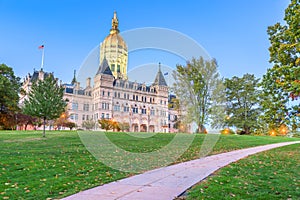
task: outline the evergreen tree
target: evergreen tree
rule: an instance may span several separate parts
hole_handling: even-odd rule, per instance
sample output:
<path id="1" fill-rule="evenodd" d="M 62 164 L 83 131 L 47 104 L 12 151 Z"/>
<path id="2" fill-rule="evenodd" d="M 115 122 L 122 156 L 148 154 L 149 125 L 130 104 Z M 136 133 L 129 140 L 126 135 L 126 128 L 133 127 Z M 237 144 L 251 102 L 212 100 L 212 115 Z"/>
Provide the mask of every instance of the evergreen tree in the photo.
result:
<path id="1" fill-rule="evenodd" d="M 34 82 L 28 95 L 28 99 L 25 100 L 23 109 L 24 113 L 36 117 L 43 119 L 43 137 L 45 137 L 45 128 L 46 120 L 52 120 L 58 118 L 64 111 L 66 106 L 66 102 L 63 98 L 63 87 L 58 86 L 57 82 L 52 75 L 51 75 L 44 79 L 46 80 Z"/>

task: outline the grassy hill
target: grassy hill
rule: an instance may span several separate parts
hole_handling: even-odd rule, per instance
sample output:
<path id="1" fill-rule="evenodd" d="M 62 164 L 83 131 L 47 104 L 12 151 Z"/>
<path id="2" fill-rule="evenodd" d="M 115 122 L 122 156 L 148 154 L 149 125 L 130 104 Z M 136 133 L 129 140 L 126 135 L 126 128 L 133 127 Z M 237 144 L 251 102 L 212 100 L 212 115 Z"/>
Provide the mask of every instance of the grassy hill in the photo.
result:
<path id="1" fill-rule="evenodd" d="M 77 132 L 59 131 L 47 132 L 47 138 L 41 138 L 41 133 L 37 131 L 29 132 L 16 131 L 18 132 L 1 131 L 0 136 L 0 199 L 44 199 L 59 198 L 73 194 L 83 190 L 97 186 L 123 178 L 134 174 L 113 169 L 107 166 L 93 156 L 86 148 L 82 142 Z M 141 137 L 137 137 L 123 133 L 112 133 L 88 132 L 85 134 L 93 134 L 101 136 L 105 135 L 113 143 L 119 147 L 128 151 L 137 153 L 149 152 L 157 150 L 169 144 L 175 136 L 172 134 L 156 134 L 148 138 L 145 133 L 139 133 Z M 274 137 L 260 136 L 247 136 L 230 135 L 226 136 L 220 136 L 217 143 L 209 154 L 214 154 L 254 146 L 280 142 L 297 140 L 294 138 Z M 206 135 L 196 135 L 188 149 L 173 163 L 199 158 L 199 152 Z M 183 133 L 182 138 L 194 137 Z M 159 164 L 153 168 L 161 166 Z"/>

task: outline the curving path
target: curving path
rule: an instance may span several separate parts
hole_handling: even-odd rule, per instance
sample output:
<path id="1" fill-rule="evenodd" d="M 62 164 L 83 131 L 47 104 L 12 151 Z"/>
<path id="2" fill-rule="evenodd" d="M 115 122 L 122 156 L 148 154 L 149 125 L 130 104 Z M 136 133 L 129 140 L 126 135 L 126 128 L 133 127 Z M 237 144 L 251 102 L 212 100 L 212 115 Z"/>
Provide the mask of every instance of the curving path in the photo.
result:
<path id="1" fill-rule="evenodd" d="M 211 174 L 215 171 L 231 163 L 239 160 L 253 154 L 279 147 L 299 143 L 300 141 L 296 141 L 294 142 L 287 142 L 267 145 L 233 151 L 210 156 L 182 163 L 153 170 L 137 175 L 87 190 L 78 193 L 68 197 L 64 198 L 64 200 L 111 200 L 115 199 L 122 200 L 171 200 L 178 196 L 191 187 Z"/>

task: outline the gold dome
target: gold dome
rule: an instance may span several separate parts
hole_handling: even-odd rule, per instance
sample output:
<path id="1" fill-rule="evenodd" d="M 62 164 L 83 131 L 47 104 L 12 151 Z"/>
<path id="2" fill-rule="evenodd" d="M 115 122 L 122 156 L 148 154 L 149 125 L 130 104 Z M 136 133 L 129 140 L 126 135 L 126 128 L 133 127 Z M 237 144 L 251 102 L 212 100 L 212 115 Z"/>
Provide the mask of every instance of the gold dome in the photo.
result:
<path id="1" fill-rule="evenodd" d="M 119 35 L 118 22 L 119 24 L 118 19 L 115 11 L 112 20 L 112 28 L 110 29 L 110 33 L 104 40 L 100 46 L 100 61 L 99 63 L 101 64 L 105 57 L 107 60 L 110 68 L 112 72 L 114 77 L 117 78 L 127 79 L 127 65 L 128 55 L 127 46 L 125 42 L 121 36 Z"/>
<path id="2" fill-rule="evenodd" d="M 109 48 L 114 48 L 118 47 L 118 49 L 123 49 L 127 50 L 127 46 L 125 42 L 121 36 L 119 34 L 115 32 L 116 33 L 110 34 L 104 39 L 104 40 L 102 44 L 104 47 Z"/>

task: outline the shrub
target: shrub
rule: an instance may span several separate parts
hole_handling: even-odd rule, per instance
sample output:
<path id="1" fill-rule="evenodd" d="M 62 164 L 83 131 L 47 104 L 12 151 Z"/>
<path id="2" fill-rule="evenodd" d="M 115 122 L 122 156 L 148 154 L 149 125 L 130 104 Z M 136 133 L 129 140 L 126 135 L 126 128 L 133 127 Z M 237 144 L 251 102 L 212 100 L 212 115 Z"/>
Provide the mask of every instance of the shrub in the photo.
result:
<path id="1" fill-rule="evenodd" d="M 231 129 L 227 128 L 226 128 L 222 130 L 219 132 L 223 135 L 231 135 L 236 133 Z"/>

